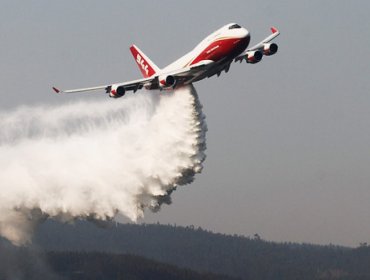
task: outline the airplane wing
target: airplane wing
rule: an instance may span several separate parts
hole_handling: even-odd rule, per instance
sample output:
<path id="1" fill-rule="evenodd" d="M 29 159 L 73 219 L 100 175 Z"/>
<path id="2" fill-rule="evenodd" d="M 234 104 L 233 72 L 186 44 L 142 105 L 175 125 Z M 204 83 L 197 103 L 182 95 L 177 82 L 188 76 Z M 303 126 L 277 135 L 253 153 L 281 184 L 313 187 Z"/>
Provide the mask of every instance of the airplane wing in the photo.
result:
<path id="1" fill-rule="evenodd" d="M 119 83 L 115 83 L 108 85 L 95 86 L 95 87 L 82 88 L 67 90 L 61 90 L 55 87 L 52 87 L 55 92 L 58 93 L 73 93 L 86 92 L 90 92 L 104 89 L 106 93 L 111 93 L 113 89 L 114 90 L 115 90 L 120 87 L 124 89 L 126 91 L 132 90 L 132 91 L 136 92 L 136 90 L 140 89 L 144 86 L 150 86 L 156 83 L 157 83 L 158 78 L 157 77 L 154 77 L 150 78 L 146 78 Z"/>
<path id="2" fill-rule="evenodd" d="M 270 35 L 260 42 L 252 47 L 247 49 L 243 53 L 236 57 L 234 61 L 240 61 L 240 62 L 244 59 L 246 59 L 246 61 L 250 63 L 254 63 L 259 62 L 262 58 L 263 55 L 271 55 L 277 52 L 277 48 L 278 48 L 276 44 L 268 44 L 275 38 L 280 35 L 280 33 L 278 29 L 274 27 L 271 27 L 270 29 L 272 33 Z M 248 59 L 249 55 L 250 59 Z"/>
<path id="3" fill-rule="evenodd" d="M 86 88 L 82 88 L 69 90 L 62 90 L 58 88 L 54 87 L 51 88 L 57 93 L 73 93 L 82 92 L 93 91 L 97 90 L 104 89 L 108 86 L 106 85 L 104 86 L 99 86 Z"/>
<path id="4" fill-rule="evenodd" d="M 62 90 L 52 86 L 52 89 L 57 93 L 69 93 L 90 92 L 104 89 L 106 93 L 109 93 L 111 97 L 120 97 L 124 95 L 126 91 L 131 91 L 135 92 L 145 86 L 149 89 L 159 89 L 162 87 L 168 87 L 172 86 L 173 88 L 180 83 L 180 84 L 184 84 L 188 82 L 201 72 L 206 70 L 211 63 L 212 65 L 213 61 L 203 61 L 198 64 L 193 65 L 179 70 L 159 75 L 154 75 L 148 78 L 139 79 L 126 82 L 115 83 L 111 84 L 85 88 L 72 89 L 68 90 Z M 168 86 L 161 84 L 160 80 L 164 79 L 170 75 L 173 80 L 173 84 Z"/>

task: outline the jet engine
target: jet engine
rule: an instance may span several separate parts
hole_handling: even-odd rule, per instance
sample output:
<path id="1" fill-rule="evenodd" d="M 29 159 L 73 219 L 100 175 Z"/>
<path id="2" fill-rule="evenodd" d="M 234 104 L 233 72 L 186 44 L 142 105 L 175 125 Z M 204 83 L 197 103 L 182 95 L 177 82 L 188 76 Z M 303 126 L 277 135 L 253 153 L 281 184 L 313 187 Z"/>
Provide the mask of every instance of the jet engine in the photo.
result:
<path id="1" fill-rule="evenodd" d="M 112 87 L 107 87 L 106 90 L 108 94 L 109 92 L 109 96 L 113 98 L 117 98 L 121 97 L 125 95 L 125 90 L 124 86 L 114 85 L 110 86 Z"/>
<path id="2" fill-rule="evenodd" d="M 247 64 L 248 63 L 254 64 L 260 62 L 263 56 L 262 52 L 258 50 L 254 51 L 251 51 L 247 52 L 246 57 Z"/>
<path id="3" fill-rule="evenodd" d="M 278 49 L 278 45 L 274 43 L 270 43 L 272 44 L 264 44 L 264 46 L 263 51 L 264 55 L 268 56 L 272 55 L 276 53 Z"/>
<path id="4" fill-rule="evenodd" d="M 159 79 L 160 87 L 163 88 L 171 88 L 169 87 L 175 88 L 177 81 L 175 77 L 171 75 L 166 75 L 168 76 L 160 76 Z"/>

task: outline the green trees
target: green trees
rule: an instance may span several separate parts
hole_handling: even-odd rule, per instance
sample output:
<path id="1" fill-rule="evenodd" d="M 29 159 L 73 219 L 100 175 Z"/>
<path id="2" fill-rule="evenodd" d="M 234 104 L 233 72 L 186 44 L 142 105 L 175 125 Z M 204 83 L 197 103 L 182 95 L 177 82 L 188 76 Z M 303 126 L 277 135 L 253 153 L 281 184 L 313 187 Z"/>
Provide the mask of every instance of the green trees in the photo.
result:
<path id="1" fill-rule="evenodd" d="M 209 273 L 199 273 L 186 269 L 181 269 L 175 266 L 161 263 L 141 257 L 129 255 L 124 255 L 93 252 L 49 252 L 47 255 L 48 262 L 57 274 L 62 276 L 67 279 L 78 280 L 91 280 L 95 279 L 114 280 L 145 280 L 149 279 L 154 280 L 231 280 L 236 279 L 226 276 L 216 275 Z"/>
<path id="2" fill-rule="evenodd" d="M 151 225 L 138 225 L 128 224 L 106 229 L 98 228 L 94 225 L 86 222 L 78 222 L 74 225 L 59 224 L 54 222 L 49 222 L 40 228 L 35 237 L 35 242 L 47 250 L 60 251 L 72 251 L 107 252 L 119 254 L 133 254 L 142 256 L 162 262 L 202 272 L 212 272 L 218 274 L 223 274 L 244 279 L 364 279 L 370 279 L 370 246 L 364 246 L 354 249 L 331 245 L 327 246 L 322 246 L 307 244 L 283 243 L 268 242 L 256 236 L 252 238 L 234 235 L 217 234 L 198 228 L 155 224 Z"/>

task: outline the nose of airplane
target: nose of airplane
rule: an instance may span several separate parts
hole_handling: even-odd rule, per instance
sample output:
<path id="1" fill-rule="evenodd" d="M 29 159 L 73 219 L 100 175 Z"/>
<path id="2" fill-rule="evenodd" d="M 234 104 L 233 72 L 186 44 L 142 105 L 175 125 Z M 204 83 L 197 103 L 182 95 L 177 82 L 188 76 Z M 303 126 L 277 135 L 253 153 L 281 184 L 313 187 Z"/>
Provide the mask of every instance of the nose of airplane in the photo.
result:
<path id="1" fill-rule="evenodd" d="M 248 30 L 244 28 L 242 28 L 240 32 L 241 32 L 240 36 L 242 43 L 245 48 L 249 45 L 250 39 L 250 34 Z"/>
<path id="2" fill-rule="evenodd" d="M 248 30 L 244 28 L 242 28 L 241 31 L 241 37 L 244 38 L 250 38 L 250 34 Z"/>

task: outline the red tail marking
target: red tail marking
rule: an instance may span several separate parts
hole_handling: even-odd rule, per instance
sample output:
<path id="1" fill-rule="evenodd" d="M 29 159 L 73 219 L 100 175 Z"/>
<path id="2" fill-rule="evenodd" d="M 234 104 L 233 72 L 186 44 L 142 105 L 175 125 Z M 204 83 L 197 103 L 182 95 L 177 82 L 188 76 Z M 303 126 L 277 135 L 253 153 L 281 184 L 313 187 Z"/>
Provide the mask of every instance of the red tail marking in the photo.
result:
<path id="1" fill-rule="evenodd" d="M 144 78 L 150 77 L 156 73 L 155 71 L 150 64 L 146 59 L 143 54 L 139 53 L 139 51 L 134 47 L 136 46 L 131 46 L 130 49 L 131 52 L 134 57 L 139 68 Z"/>
<path id="2" fill-rule="evenodd" d="M 60 91 L 58 88 L 54 87 L 51 88 L 57 93 L 61 92 Z"/>

